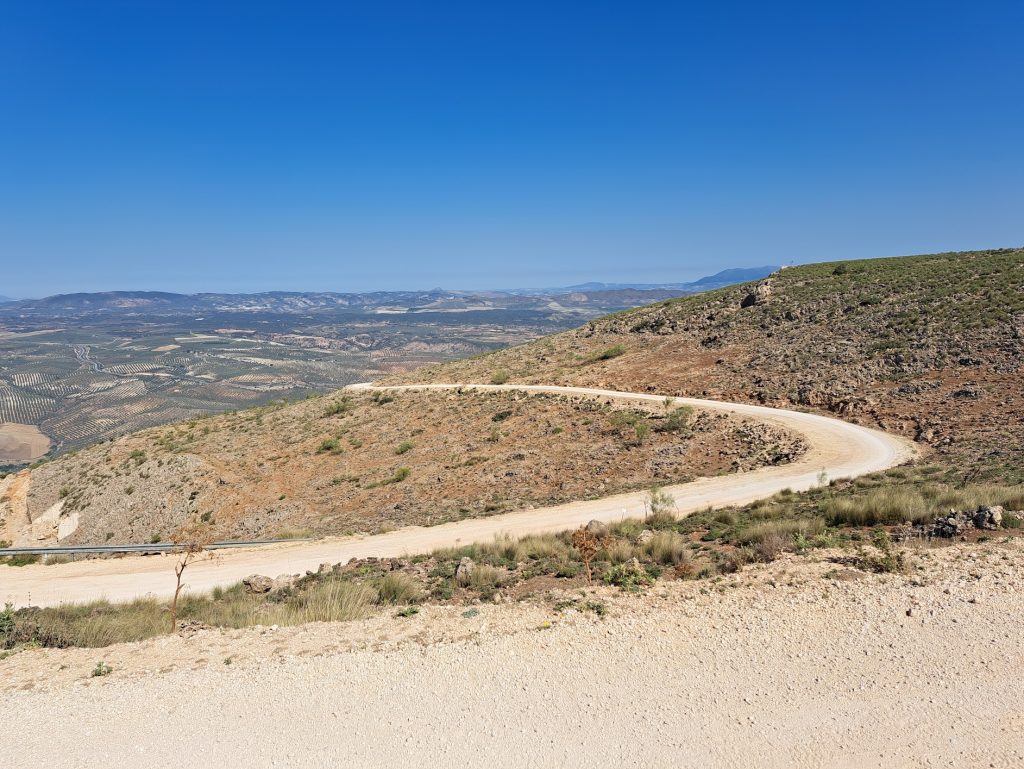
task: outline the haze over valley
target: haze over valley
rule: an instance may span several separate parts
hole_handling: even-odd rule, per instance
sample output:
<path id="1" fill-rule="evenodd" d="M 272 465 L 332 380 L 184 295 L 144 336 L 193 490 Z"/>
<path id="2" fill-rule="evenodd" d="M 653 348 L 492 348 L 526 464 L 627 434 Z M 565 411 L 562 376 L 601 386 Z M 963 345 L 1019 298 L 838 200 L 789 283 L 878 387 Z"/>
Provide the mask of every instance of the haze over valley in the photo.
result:
<path id="1" fill-rule="evenodd" d="M 479 354 L 572 327 L 586 319 L 665 298 L 694 293 L 769 274 L 775 267 L 729 270 L 691 282 L 653 286 L 612 286 L 590 284 L 567 288 L 477 292 L 443 290 L 357 294 L 283 292 L 256 294 L 173 294 L 161 292 L 116 292 L 66 295 L 8 303 L 0 307 L 0 467 L 28 462 L 146 427 L 283 399 L 294 399 L 426 364 Z"/>

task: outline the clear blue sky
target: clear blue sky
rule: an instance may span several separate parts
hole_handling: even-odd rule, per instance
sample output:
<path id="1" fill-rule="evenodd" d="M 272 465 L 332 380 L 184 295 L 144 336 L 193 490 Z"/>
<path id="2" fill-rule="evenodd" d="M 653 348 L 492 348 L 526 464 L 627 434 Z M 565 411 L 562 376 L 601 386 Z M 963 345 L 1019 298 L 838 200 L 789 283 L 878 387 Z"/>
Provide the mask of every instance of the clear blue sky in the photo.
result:
<path id="1" fill-rule="evenodd" d="M 463 288 L 557 285 L 585 280 L 679 281 L 726 267 L 1024 244 L 1024 2 L 524 2 L 322 3 L 93 1 L 20 3 L 9 0 L 0 11 L 0 294 L 27 296 L 81 290 L 128 289 L 201 290 Z"/>

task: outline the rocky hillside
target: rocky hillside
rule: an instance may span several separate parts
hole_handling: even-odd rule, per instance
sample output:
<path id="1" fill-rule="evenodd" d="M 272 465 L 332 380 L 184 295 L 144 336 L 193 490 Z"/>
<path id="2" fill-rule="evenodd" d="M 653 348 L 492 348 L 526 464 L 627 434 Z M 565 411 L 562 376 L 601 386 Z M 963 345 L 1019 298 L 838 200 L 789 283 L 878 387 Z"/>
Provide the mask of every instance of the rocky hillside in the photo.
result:
<path id="1" fill-rule="evenodd" d="M 7 532 L 0 537 L 20 544 L 60 542 L 64 544 L 168 541 L 184 527 L 199 526 L 211 540 L 377 532 L 411 524 L 425 525 L 625 491 L 789 460 L 803 449 L 800 440 L 762 425 L 659 405 L 651 412 L 622 409 L 580 398 L 452 391 L 384 395 L 339 393 L 294 404 L 263 407 L 150 430 L 93 446 L 0 481 L 0 524 L 6 519 Z"/>
<path id="2" fill-rule="evenodd" d="M 578 329 L 486 356 L 416 371 L 395 381 L 488 381 L 494 377 L 511 382 L 590 385 L 820 409 L 914 437 L 971 474 L 1019 480 L 1024 472 L 1024 249 L 1004 249 L 808 265 L 785 269 L 764 280 L 640 308 L 590 322 Z"/>

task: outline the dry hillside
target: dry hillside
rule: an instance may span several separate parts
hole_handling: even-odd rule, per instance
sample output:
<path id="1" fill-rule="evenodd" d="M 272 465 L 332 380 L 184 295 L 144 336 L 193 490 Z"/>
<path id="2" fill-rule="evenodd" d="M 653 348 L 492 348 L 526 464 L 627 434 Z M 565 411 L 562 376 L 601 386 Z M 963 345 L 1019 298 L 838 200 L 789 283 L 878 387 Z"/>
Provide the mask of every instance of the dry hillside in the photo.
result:
<path id="1" fill-rule="evenodd" d="M 34 469 L 20 520 L 28 517 L 37 524 L 12 531 L 7 537 L 19 542 L 52 540 L 55 524 L 62 523 L 61 543 L 143 542 L 173 539 L 183 526 L 197 523 L 214 539 L 377 532 L 410 524 L 427 524 L 609 494 L 788 460 L 802 449 L 800 441 L 776 429 L 727 417 L 659 406 L 653 413 L 618 409 L 591 400 L 515 393 L 479 393 L 451 391 L 381 395 L 339 393 L 294 404 L 264 407 L 141 432 L 68 455 Z"/>
<path id="2" fill-rule="evenodd" d="M 484 356 L 419 370 L 391 381 L 499 381 L 592 386 L 813 408 L 910 436 L 936 448 L 936 460 L 1007 480 L 1020 480 L 1024 472 L 1024 249 L 999 250 L 816 264 L 784 269 L 765 280 L 660 303 L 595 320 L 578 329 Z"/>

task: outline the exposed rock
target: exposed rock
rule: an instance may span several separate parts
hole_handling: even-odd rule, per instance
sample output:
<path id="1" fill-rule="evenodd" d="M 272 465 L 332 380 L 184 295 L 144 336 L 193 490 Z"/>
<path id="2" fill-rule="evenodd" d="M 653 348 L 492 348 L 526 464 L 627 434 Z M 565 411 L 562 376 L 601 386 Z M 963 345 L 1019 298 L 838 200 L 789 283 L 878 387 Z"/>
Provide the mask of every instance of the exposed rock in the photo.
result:
<path id="1" fill-rule="evenodd" d="M 652 530 L 645 529 L 638 535 L 637 540 L 637 544 L 644 544 L 650 541 L 654 538 L 655 534 Z"/>
<path id="2" fill-rule="evenodd" d="M 469 579 L 474 571 L 476 566 L 473 560 L 468 557 L 462 557 L 457 566 L 455 572 L 455 576 L 456 580 L 461 581 Z"/>
<path id="3" fill-rule="evenodd" d="M 272 581 L 271 592 L 279 592 L 293 587 L 298 577 L 295 575 L 284 574 L 278 576 Z"/>
<path id="4" fill-rule="evenodd" d="M 980 529 L 994 530 L 1000 528 L 1002 524 L 1004 511 L 1003 507 L 999 506 L 980 506 L 975 514 L 973 522 L 976 527 Z"/>
<path id="5" fill-rule="evenodd" d="M 262 575 L 254 574 L 243 579 L 242 582 L 245 592 L 252 594 L 261 594 L 270 592 L 274 585 L 274 580 L 266 576 Z"/>
<path id="6" fill-rule="evenodd" d="M 972 385 L 968 385 L 955 390 L 951 393 L 951 397 L 953 398 L 978 400 L 984 397 L 984 390 L 980 387 Z"/>
<path id="7" fill-rule="evenodd" d="M 608 528 L 606 524 L 597 520 L 591 520 L 586 524 L 585 529 L 586 532 L 589 536 L 597 538 L 606 536 L 608 533 Z"/>
<path id="8" fill-rule="evenodd" d="M 755 286 L 755 288 L 743 298 L 740 304 L 741 308 L 745 308 L 766 303 L 771 295 L 772 289 L 770 281 L 763 281 Z"/>

